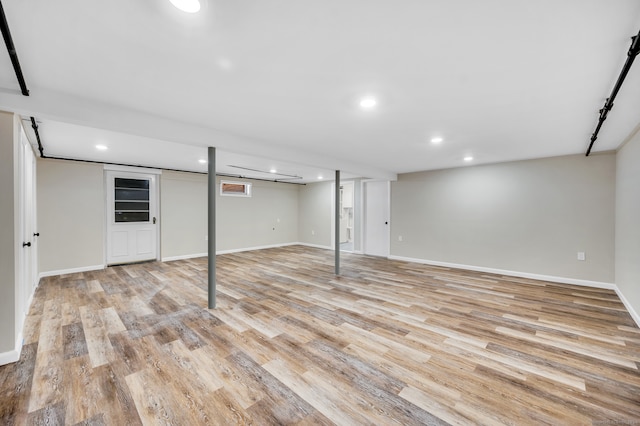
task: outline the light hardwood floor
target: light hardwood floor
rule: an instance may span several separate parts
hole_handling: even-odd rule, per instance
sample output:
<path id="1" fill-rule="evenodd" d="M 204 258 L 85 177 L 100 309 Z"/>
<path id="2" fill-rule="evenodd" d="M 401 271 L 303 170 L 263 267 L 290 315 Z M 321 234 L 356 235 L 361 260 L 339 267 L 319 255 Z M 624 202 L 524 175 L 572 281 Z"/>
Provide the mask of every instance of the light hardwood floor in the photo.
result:
<path id="1" fill-rule="evenodd" d="M 24 349 L 19 363 L 0 367 L 0 424 L 82 424 L 105 425 L 146 424 L 196 425 L 201 424 L 376 424 L 510 424 L 640 424 L 640 332 L 614 291 L 558 284 L 344 254 L 341 277 L 334 277 L 331 251 L 296 246 L 218 256 L 218 310 L 206 310 L 206 258 L 124 266 L 42 279 L 26 324 Z"/>

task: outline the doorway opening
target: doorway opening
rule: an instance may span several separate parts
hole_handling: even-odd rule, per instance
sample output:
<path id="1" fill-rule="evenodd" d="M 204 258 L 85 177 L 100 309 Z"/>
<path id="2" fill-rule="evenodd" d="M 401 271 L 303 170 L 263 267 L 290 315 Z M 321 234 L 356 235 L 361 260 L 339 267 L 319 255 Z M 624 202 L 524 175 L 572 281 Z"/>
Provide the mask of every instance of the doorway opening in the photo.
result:
<path id="1" fill-rule="evenodd" d="M 342 183 L 340 186 L 340 204 L 339 208 L 340 218 L 340 251 L 354 252 L 354 229 L 354 181 L 348 181 Z"/>

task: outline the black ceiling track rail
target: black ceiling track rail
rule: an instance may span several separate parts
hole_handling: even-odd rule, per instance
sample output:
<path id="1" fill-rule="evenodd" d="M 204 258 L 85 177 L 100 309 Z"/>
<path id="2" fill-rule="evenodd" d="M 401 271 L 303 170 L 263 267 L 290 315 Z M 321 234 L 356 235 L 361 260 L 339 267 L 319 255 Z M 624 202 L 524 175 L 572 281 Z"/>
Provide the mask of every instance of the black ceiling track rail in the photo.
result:
<path id="1" fill-rule="evenodd" d="M 599 120 L 596 128 L 591 138 L 590 144 L 585 156 L 589 156 L 595 141 L 602 126 L 613 106 L 616 97 L 636 57 L 640 52 L 640 30 L 638 35 L 631 37 L 632 42 L 628 52 L 626 61 L 610 96 L 606 100 L 603 108 L 599 110 Z"/>
<path id="2" fill-rule="evenodd" d="M 33 129 L 35 134 L 38 146 L 38 149 L 40 153 L 41 158 L 46 158 L 43 151 L 43 147 L 41 141 L 39 133 L 38 126 L 34 117 L 32 115 L 30 118 L 32 126 Z"/>
<path id="3" fill-rule="evenodd" d="M 41 157 L 51 160 L 70 161 L 74 162 L 109 165 L 130 167 L 137 168 L 154 169 L 158 170 L 179 172 L 196 174 L 207 175 L 207 172 L 200 172 L 188 170 L 176 169 L 141 165 L 137 165 L 121 163 L 108 162 L 92 160 L 86 160 L 53 156 L 43 156 Z M 274 180 L 251 177 L 240 175 L 220 173 L 216 173 L 216 176 L 237 178 L 278 183 L 282 183 L 305 186 L 305 183 L 295 182 L 289 182 L 285 180 Z"/>
<path id="4" fill-rule="evenodd" d="M 23 95 L 25 96 L 29 96 L 29 91 L 27 87 L 17 54 L 9 28 L 1 1 L 0 2 L 0 27 L 11 61 Z"/>

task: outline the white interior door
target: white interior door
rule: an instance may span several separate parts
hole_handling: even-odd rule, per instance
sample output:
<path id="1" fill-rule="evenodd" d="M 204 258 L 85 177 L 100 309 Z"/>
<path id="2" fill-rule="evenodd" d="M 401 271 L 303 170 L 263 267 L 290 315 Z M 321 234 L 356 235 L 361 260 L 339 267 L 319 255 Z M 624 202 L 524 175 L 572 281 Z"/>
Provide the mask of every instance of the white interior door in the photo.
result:
<path id="1" fill-rule="evenodd" d="M 365 181 L 363 186 L 364 206 L 364 226 L 363 251 L 365 254 L 385 257 L 389 256 L 389 248 L 390 194 L 390 183 L 387 181 Z"/>
<path id="2" fill-rule="evenodd" d="M 115 171 L 106 171 L 107 202 L 107 264 L 111 265 L 144 261 L 157 259 L 158 250 L 157 245 L 158 222 L 157 205 L 157 175 Z"/>
<path id="3" fill-rule="evenodd" d="M 22 249 L 19 256 L 20 267 L 17 294 L 16 293 L 19 319 L 16 323 L 21 332 L 22 320 L 27 313 L 29 300 L 37 281 L 37 250 L 35 200 L 35 155 L 21 126 L 19 159 L 20 181 L 20 197 L 19 214 Z"/>

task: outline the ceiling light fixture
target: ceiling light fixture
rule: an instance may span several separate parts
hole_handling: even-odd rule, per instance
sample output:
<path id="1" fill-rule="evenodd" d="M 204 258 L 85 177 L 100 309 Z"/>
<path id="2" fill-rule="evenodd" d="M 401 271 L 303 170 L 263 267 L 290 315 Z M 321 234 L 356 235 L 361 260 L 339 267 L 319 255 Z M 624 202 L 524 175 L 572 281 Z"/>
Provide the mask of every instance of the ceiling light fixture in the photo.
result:
<path id="1" fill-rule="evenodd" d="M 372 109 L 376 106 L 378 102 L 376 98 L 372 96 L 367 96 L 362 98 L 361 99 L 359 103 L 359 104 L 362 109 L 368 110 Z"/>
<path id="2" fill-rule="evenodd" d="M 435 137 L 431 139 L 431 143 L 435 144 L 439 144 L 439 143 L 443 142 L 443 138 L 441 137 Z"/>
<path id="3" fill-rule="evenodd" d="M 271 168 L 270 171 L 270 173 L 277 173 L 277 170 L 275 168 Z"/>
<path id="4" fill-rule="evenodd" d="M 322 180 L 323 178 L 323 176 L 318 176 L 318 180 Z"/>
<path id="5" fill-rule="evenodd" d="M 198 163 L 205 164 L 207 163 L 207 160 L 203 159 L 199 159 L 198 161 L 200 162 Z"/>
<path id="6" fill-rule="evenodd" d="M 467 156 L 462 159 L 466 162 L 469 162 L 473 160 L 473 157 L 471 156 Z"/>
<path id="7" fill-rule="evenodd" d="M 95 146 L 96 149 L 101 150 L 103 151 L 108 149 L 108 147 L 104 145 L 103 145 L 100 144 Z"/>
<path id="8" fill-rule="evenodd" d="M 199 11 L 201 7 L 199 0 L 170 0 L 171 3 L 177 8 L 185 12 L 190 13 L 195 13 Z"/>

